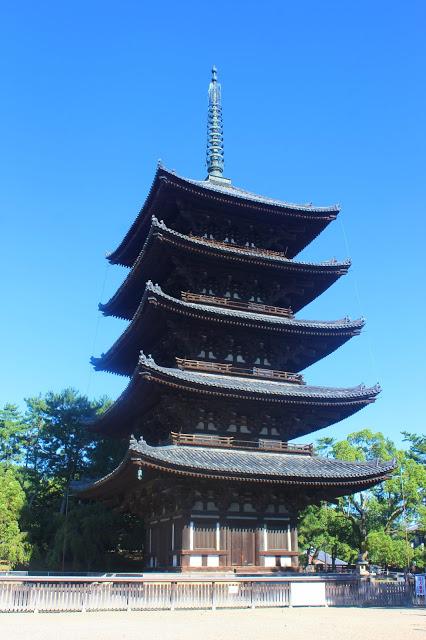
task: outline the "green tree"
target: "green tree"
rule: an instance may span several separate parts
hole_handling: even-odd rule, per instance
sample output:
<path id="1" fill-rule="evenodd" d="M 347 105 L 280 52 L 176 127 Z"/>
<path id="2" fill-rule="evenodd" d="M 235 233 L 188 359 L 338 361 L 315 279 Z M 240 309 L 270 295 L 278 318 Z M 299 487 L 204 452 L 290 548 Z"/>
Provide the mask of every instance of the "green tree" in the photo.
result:
<path id="1" fill-rule="evenodd" d="M 424 570 L 426 566 L 426 550 L 424 545 L 421 545 L 413 549 L 413 558 L 412 562 L 414 566 L 418 569 L 422 569 Z"/>
<path id="2" fill-rule="evenodd" d="M 12 567 L 28 560 L 30 552 L 30 547 L 26 541 L 26 534 L 20 530 L 19 521 L 20 516 L 25 500 L 25 494 L 17 478 L 16 472 L 13 468 L 7 467 L 4 463 L 0 465 L 0 563 L 6 563 Z"/>
<path id="3" fill-rule="evenodd" d="M 31 466 L 41 474 L 56 478 L 66 486 L 73 479 L 85 474 L 89 466 L 89 459 L 90 453 L 94 446 L 94 436 L 87 427 L 87 423 L 94 419 L 103 408 L 104 400 L 91 402 L 87 397 L 79 394 L 76 390 L 69 388 L 59 393 L 48 392 L 44 397 L 26 399 L 28 409 L 26 417 L 36 452 L 36 458 L 31 460 Z"/>
<path id="4" fill-rule="evenodd" d="M 335 508 L 351 523 L 353 534 L 353 545 L 365 559 L 368 552 L 368 536 L 371 532 L 383 530 L 385 534 L 395 538 L 408 522 L 416 522 L 421 516 L 426 497 L 426 471 L 424 466 L 413 459 L 409 452 L 398 451 L 393 443 L 380 433 L 374 433 L 369 430 L 364 430 L 349 435 L 346 440 L 337 442 L 329 438 L 320 440 L 317 449 L 324 455 L 351 461 L 373 460 L 378 458 L 385 460 L 395 458 L 397 466 L 395 473 L 386 481 L 370 489 L 339 499 Z"/>
<path id="5" fill-rule="evenodd" d="M 335 563 L 337 558 L 349 562 L 355 561 L 356 553 L 353 548 L 353 534 L 351 525 L 342 513 L 332 507 L 324 504 L 320 506 L 314 505 L 307 507 L 301 516 L 299 526 L 299 548 L 305 550 L 314 561 L 321 550 L 327 553 L 331 556 L 333 571 L 335 568 Z"/>
<path id="6" fill-rule="evenodd" d="M 0 463 L 11 464 L 16 464 L 22 461 L 25 451 L 26 426 L 21 413 L 16 405 L 10 404 L 6 404 L 0 411 Z"/>
<path id="7" fill-rule="evenodd" d="M 28 449 L 22 469 L 23 484 L 28 498 L 22 515 L 22 521 L 29 534 L 30 540 L 37 549 L 40 562 L 46 562 L 52 548 L 58 529 L 61 525 L 61 518 L 65 513 L 70 491 L 70 485 L 73 480 L 98 477 L 112 470 L 118 461 L 119 456 L 124 454 L 124 449 L 111 443 L 109 455 L 103 455 L 107 448 L 88 428 L 88 423 L 108 406 L 109 402 L 105 397 L 98 401 L 92 401 L 72 389 L 66 389 L 59 393 L 50 392 L 43 396 L 26 399 L 27 409 L 25 421 L 27 427 L 26 438 Z"/>
<path id="8" fill-rule="evenodd" d="M 409 442 L 410 446 L 407 454 L 417 462 L 424 464 L 426 464 L 426 436 L 422 434 L 415 434 L 404 431 L 402 434 L 404 437 L 404 441 Z"/>
<path id="9" fill-rule="evenodd" d="M 5 550 L 0 558 L 12 563 L 22 562 L 29 558 L 29 542 L 32 548 L 32 560 L 41 568 L 47 565 L 60 569 L 64 558 L 74 566 L 88 566 L 90 556 L 96 561 L 108 548 L 112 550 L 117 539 L 121 543 L 137 529 L 137 523 L 130 518 L 117 517 L 100 505 L 83 505 L 76 507 L 69 498 L 71 481 L 96 478 L 111 472 L 122 459 L 127 448 L 127 442 L 100 438 L 88 428 L 88 424 L 109 406 L 110 402 L 106 397 L 93 402 L 73 389 L 66 389 L 58 393 L 50 392 L 45 395 L 26 399 L 27 408 L 23 416 L 15 405 L 5 405 L 0 412 L 0 466 L 10 468 L 13 480 L 8 476 L 2 477 L 3 491 L 15 489 L 20 509 L 5 510 L 9 500 L 2 495 L 0 538 Z M 21 531 L 28 531 L 28 541 Z"/>
<path id="10" fill-rule="evenodd" d="M 375 564 L 379 564 L 386 569 L 390 567 L 398 568 L 409 567 L 413 558 L 414 554 L 413 550 L 406 540 L 402 538 L 395 538 L 391 536 L 383 530 L 369 532 L 367 539 L 367 547 L 370 561 Z"/>

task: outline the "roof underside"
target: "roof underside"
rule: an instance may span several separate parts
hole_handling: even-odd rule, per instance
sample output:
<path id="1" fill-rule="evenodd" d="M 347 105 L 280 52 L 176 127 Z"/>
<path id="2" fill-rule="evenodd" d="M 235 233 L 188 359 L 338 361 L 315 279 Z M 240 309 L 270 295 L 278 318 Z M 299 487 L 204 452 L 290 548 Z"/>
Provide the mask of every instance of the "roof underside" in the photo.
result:
<path id="1" fill-rule="evenodd" d="M 162 167 L 158 167 L 156 174 L 148 196 L 143 207 L 121 243 L 109 256 L 110 263 L 132 266 L 141 250 L 149 230 L 150 217 L 155 210 L 161 210 L 167 220 L 168 211 L 177 200 L 184 198 L 193 204 L 194 208 L 203 207 L 226 209 L 232 215 L 255 215 L 272 216 L 277 224 L 285 224 L 289 221 L 300 220 L 304 222 L 304 228 L 288 246 L 287 255 L 292 258 L 311 242 L 339 213 L 339 206 L 323 207 L 315 207 L 310 204 L 302 205 L 289 203 L 257 195 L 230 185 L 225 186 L 211 180 L 199 181 L 184 178 Z"/>

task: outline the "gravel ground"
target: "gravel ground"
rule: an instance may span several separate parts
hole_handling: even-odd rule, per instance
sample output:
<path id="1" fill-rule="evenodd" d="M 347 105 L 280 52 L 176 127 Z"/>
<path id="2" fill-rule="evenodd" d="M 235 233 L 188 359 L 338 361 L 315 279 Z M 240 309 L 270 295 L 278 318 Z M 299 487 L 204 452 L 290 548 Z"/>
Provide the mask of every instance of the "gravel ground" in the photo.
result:
<path id="1" fill-rule="evenodd" d="M 345 640 L 406 640 L 426 638 L 426 609 L 404 609 L 308 608 L 200 611 L 107 612 L 31 614 L 0 614 L 0 640 L 137 640 L 256 640 L 336 640 L 341 638 Z"/>

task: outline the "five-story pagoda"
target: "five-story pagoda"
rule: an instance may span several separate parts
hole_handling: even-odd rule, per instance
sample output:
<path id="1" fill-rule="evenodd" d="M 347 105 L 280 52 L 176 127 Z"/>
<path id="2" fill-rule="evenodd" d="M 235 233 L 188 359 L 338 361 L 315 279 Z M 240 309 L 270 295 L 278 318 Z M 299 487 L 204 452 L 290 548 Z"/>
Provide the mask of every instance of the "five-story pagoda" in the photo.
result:
<path id="1" fill-rule="evenodd" d="M 189 180 L 159 166 L 144 206 L 119 247 L 108 257 L 111 263 L 129 267 L 129 273 L 113 297 L 99 308 L 106 314 L 130 320 L 126 330 L 105 354 L 93 360 L 94 367 L 130 377 L 126 390 L 91 428 L 107 437 L 130 438 L 129 451 L 120 465 L 110 474 L 79 491 L 80 497 L 103 500 L 113 507 L 132 511 L 144 519 L 146 567 L 188 570 L 225 570 L 247 567 L 263 571 L 298 567 L 297 518 L 299 510 L 308 504 L 359 491 L 384 479 L 394 464 L 375 461 L 356 463 L 316 457 L 311 446 L 290 444 L 290 440 L 338 422 L 375 400 L 379 387 L 330 388 L 307 385 L 300 372 L 360 332 L 363 320 L 307 321 L 294 316 L 348 270 L 349 262 L 307 263 L 294 259 L 339 213 L 339 208 L 296 205 L 255 195 L 235 187 L 223 176 L 224 160 L 220 85 L 213 67 L 209 96 L 207 160 L 208 176 L 204 181 Z"/>

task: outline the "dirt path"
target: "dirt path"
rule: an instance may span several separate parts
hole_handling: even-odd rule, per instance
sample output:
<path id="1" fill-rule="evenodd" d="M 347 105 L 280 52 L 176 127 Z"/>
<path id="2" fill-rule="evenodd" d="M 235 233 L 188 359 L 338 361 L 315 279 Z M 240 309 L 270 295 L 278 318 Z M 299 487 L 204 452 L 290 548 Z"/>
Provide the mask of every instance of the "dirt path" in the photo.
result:
<path id="1" fill-rule="evenodd" d="M 426 609 L 414 609 L 292 608 L 278 609 L 154 612 L 114 612 L 31 614 L 0 614 L 0 640 L 277 640 L 333 640 L 337 639 L 350 640 L 426 640 Z"/>

